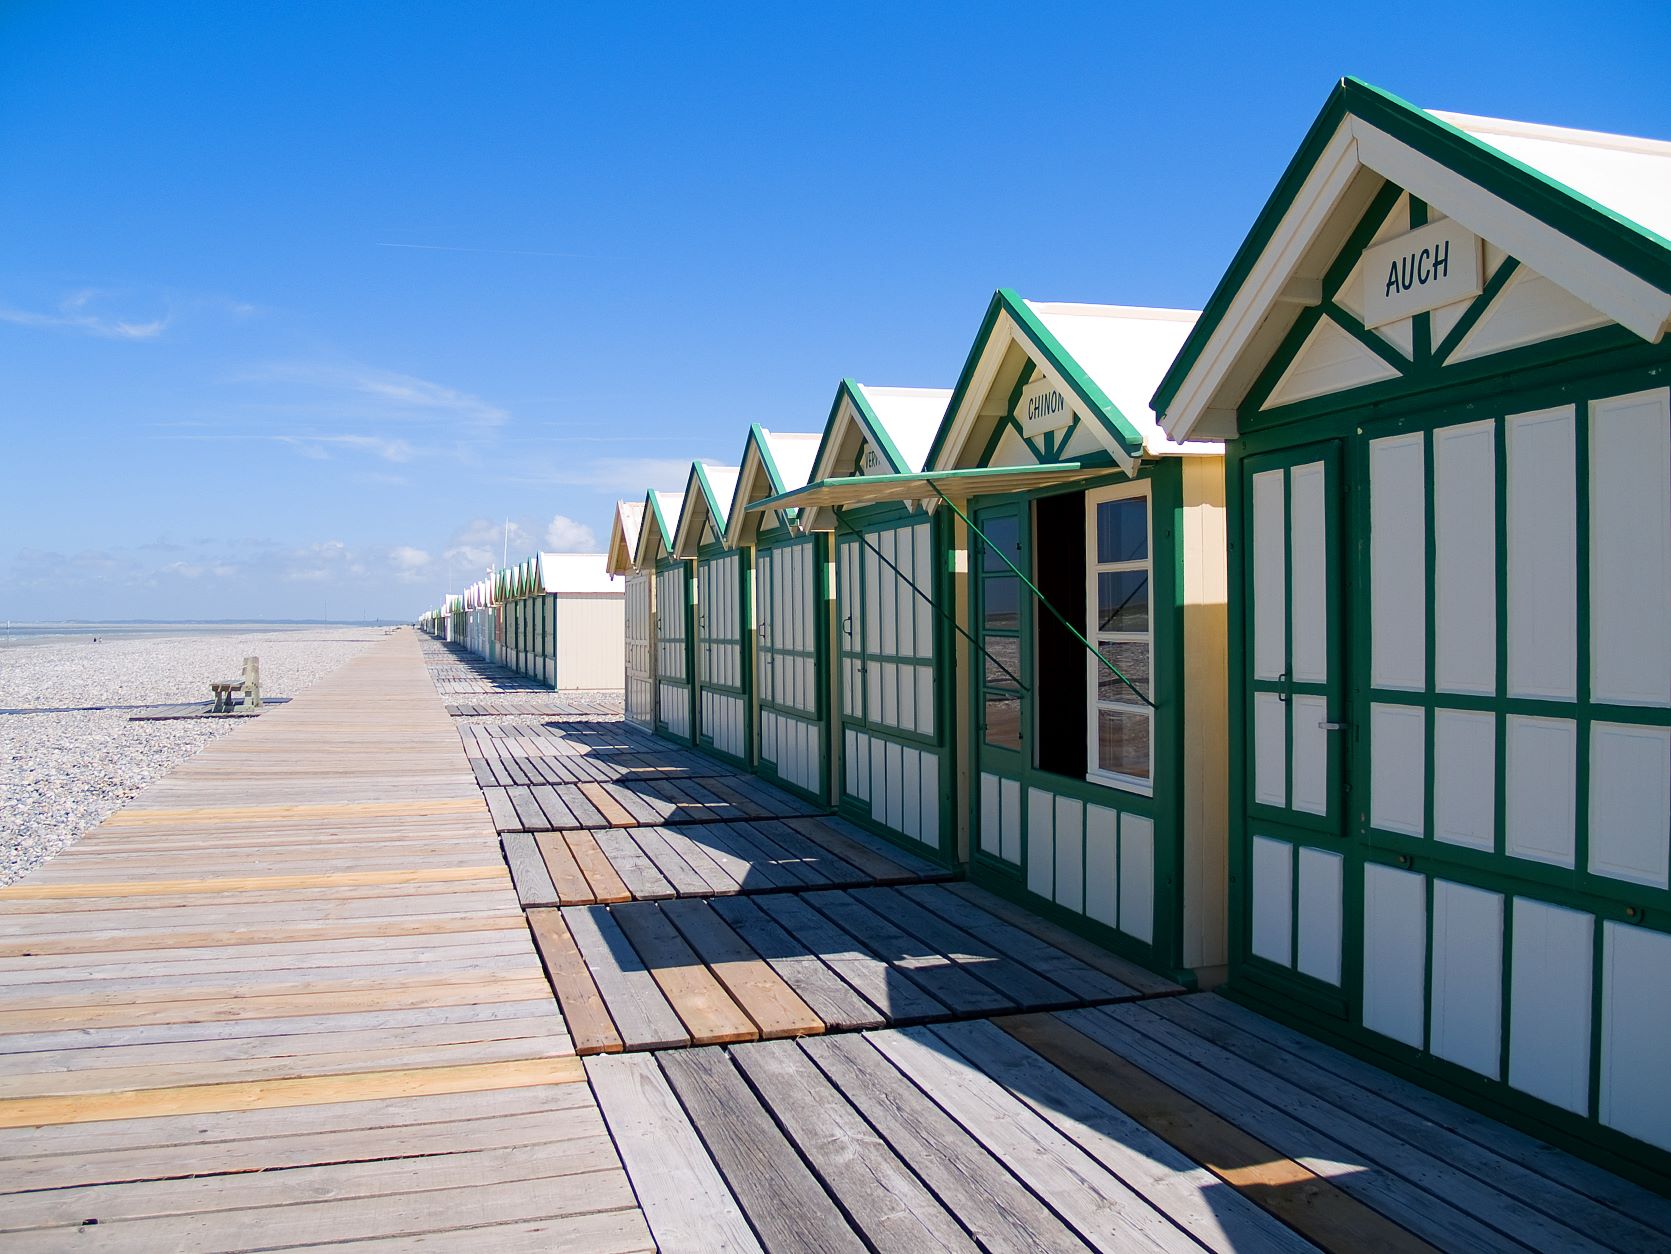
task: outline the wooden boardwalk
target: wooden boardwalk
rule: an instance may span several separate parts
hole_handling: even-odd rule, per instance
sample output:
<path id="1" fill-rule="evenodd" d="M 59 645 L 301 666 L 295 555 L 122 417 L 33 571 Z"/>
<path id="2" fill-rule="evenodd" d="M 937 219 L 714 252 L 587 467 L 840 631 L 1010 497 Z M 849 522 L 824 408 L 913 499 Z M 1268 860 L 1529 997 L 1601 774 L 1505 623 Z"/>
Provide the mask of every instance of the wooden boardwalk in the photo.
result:
<path id="1" fill-rule="evenodd" d="M 558 1230 L 569 1248 L 641 1250 L 651 1243 L 534 951 L 481 794 L 409 632 L 379 643 L 295 701 L 241 724 L 26 880 L 0 892 L 0 1248 L 248 1249 L 441 1233 L 440 1244 L 549 1249 Z"/>

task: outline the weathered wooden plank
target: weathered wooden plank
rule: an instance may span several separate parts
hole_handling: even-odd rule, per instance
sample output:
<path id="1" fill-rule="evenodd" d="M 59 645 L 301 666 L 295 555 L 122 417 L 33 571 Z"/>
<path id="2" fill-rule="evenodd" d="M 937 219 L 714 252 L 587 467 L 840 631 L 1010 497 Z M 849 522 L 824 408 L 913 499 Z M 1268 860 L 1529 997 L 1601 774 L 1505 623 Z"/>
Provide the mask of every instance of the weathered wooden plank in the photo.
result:
<path id="1" fill-rule="evenodd" d="M 562 834 L 575 861 L 585 876 L 591 889 L 592 901 L 607 903 L 625 902 L 632 900 L 632 894 L 589 831 L 569 831 Z"/>
<path id="2" fill-rule="evenodd" d="M 610 914 L 629 940 L 697 1044 L 718 1044 L 757 1039 L 759 1030 L 694 953 L 656 903 L 646 902 L 617 906 Z"/>
<path id="3" fill-rule="evenodd" d="M 641 826 L 630 830 L 627 834 L 667 881 L 676 894 L 682 897 L 712 894 L 712 887 L 664 838 L 659 828 Z"/>
<path id="4" fill-rule="evenodd" d="M 759 1251 L 761 1247 L 736 1201 L 654 1060 L 648 1056 L 619 1055 L 586 1060 L 587 1073 L 653 1236 L 663 1251 Z"/>
<path id="5" fill-rule="evenodd" d="M 809 1037 L 795 1043 L 937 1197 L 941 1204 L 965 1226 L 982 1248 L 998 1254 L 1053 1254 L 1090 1248 L 959 1124 L 881 1056 L 865 1036 Z"/>
<path id="6" fill-rule="evenodd" d="M 822 843 L 811 840 L 780 819 L 769 818 L 756 821 L 749 825 L 752 831 L 768 839 L 807 873 L 807 883 L 834 886 L 856 886 L 875 882 L 875 878 L 849 861 L 837 855 Z"/>
<path id="7" fill-rule="evenodd" d="M 559 832 L 542 832 L 534 835 L 534 840 L 553 882 L 559 905 L 592 904 L 595 900 L 592 888 L 575 859 L 563 834 Z"/>
<path id="8" fill-rule="evenodd" d="M 767 1248 L 802 1251 L 863 1251 L 865 1247 L 816 1177 L 812 1175 L 722 1050 L 713 1047 L 663 1053 L 657 1061 L 690 1116 L 720 1171 Z"/>
<path id="9" fill-rule="evenodd" d="M 717 898 L 703 903 L 734 930 L 754 952 L 760 955 L 829 1028 L 848 1030 L 882 1026 L 887 1020 L 867 1000 L 772 918 L 761 912 L 752 900 L 739 897 Z"/>
<path id="10" fill-rule="evenodd" d="M 583 828 L 605 827 L 609 825 L 604 816 L 592 803 L 579 786 L 574 784 L 556 785 L 556 791 L 572 814 L 576 825 Z"/>
<path id="11" fill-rule="evenodd" d="M 1372 1248 L 1394 1254 L 1428 1254 L 1434 1247 L 1308 1169 L 1068 1025 L 1058 1015 L 1032 1014 L 1001 1018 L 995 1023 L 1045 1060 L 1167 1142 L 1318 1246 L 1330 1250 Z M 1026 1100 L 1031 1101 L 1034 1089 L 1015 1090 Z M 1048 1102 L 1034 1107 L 1049 1117 Z"/>
<path id="12" fill-rule="evenodd" d="M 606 791 L 595 782 L 585 782 L 577 785 L 582 793 L 602 817 L 606 826 L 618 827 L 635 825 L 632 814 Z"/>
<path id="13" fill-rule="evenodd" d="M 801 899 L 835 921 L 895 971 L 908 972 L 911 978 L 956 1014 L 977 1014 L 1016 1009 L 1016 1002 L 993 987 L 979 982 L 964 972 L 952 958 L 894 926 L 882 913 L 869 909 L 863 891 L 824 891 L 804 894 Z"/>
<path id="14" fill-rule="evenodd" d="M 1167 1250 L 1187 1254 L 1200 1249 L 1195 1240 L 1062 1134 L 966 1061 L 935 1045 L 936 1038 L 925 1028 L 881 1032 L 868 1039 L 878 1050 L 917 1084 L 1087 1240 L 1098 1248 Z"/>
<path id="15" fill-rule="evenodd" d="M 762 895 L 751 899 L 758 907 L 796 940 L 805 954 L 815 956 L 882 1012 L 887 1022 L 894 1023 L 949 1016 L 952 1012 L 905 972 L 877 958 L 868 948 L 796 895 Z M 794 980 L 787 972 L 784 978 Z"/>
<path id="16" fill-rule="evenodd" d="M 911 885 L 898 888 L 897 892 L 966 931 L 983 937 L 1019 962 L 1086 1000 L 1098 1001 L 1137 997 L 1137 990 L 1031 933 L 1005 922 L 972 901 L 951 892 L 947 885 Z"/>
<path id="17" fill-rule="evenodd" d="M 528 921 L 540 955 L 560 1004 L 576 1053 L 580 1055 L 620 1051 L 623 1043 L 594 980 L 559 910 L 529 910 Z"/>
<path id="18" fill-rule="evenodd" d="M 715 823 L 683 829 L 682 834 L 723 868 L 734 878 L 742 891 L 803 887 L 805 881 L 776 865 L 770 855 L 749 839 L 741 824 L 730 823 Z"/>
<path id="19" fill-rule="evenodd" d="M 522 830 L 537 831 L 549 829 L 552 825 L 540 807 L 531 790 L 526 787 L 519 786 L 506 789 L 506 795 L 518 818 L 518 825 Z"/>
<path id="20" fill-rule="evenodd" d="M 527 1220 L 472 1226 L 447 1232 L 373 1238 L 353 1242 L 353 1254 L 392 1254 L 434 1250 L 444 1240 L 460 1248 L 490 1250 L 495 1254 L 654 1254 L 655 1246 L 641 1213 L 636 1210 L 616 1210 L 562 1217 L 557 1223 L 549 1219 Z M 290 1254 L 304 1250 L 317 1251 L 321 1246 L 276 1246 L 272 1254 Z"/>
<path id="21" fill-rule="evenodd" d="M 690 1036 L 661 991 L 651 973 L 604 906 L 563 908 L 563 918 L 609 1011 L 625 1048 L 639 1049 L 689 1045 Z"/>
<path id="22" fill-rule="evenodd" d="M 483 790 L 483 796 L 496 829 L 502 832 L 514 831 L 524 828 L 509 798 L 507 790 L 503 788 L 488 788 Z"/>
<path id="23" fill-rule="evenodd" d="M 714 894 L 733 894 L 741 890 L 738 879 L 710 853 L 708 849 L 692 840 L 685 829 L 658 825 L 654 829 L 671 850 L 684 860 L 689 867 L 704 879 Z"/>
<path id="24" fill-rule="evenodd" d="M 562 830 L 578 826 L 577 820 L 554 787 L 543 783 L 529 789 L 546 820 L 545 825 L 549 830 Z"/>
<path id="25" fill-rule="evenodd" d="M 806 1002 L 703 901 L 687 900 L 666 902 L 660 909 L 758 1028 L 761 1037 L 768 1039 L 796 1036 L 824 1031 L 825 1025 Z"/>
<path id="26" fill-rule="evenodd" d="M 525 907 L 556 905 L 560 901 L 557 889 L 531 834 L 524 832 L 504 833 L 501 842 L 520 903 Z"/>
<path id="27" fill-rule="evenodd" d="M 953 959 L 961 969 L 993 987 L 1020 1006 L 1050 1008 L 1078 1004 L 1081 999 L 1008 955 L 996 939 L 961 929 L 929 911 L 893 888 L 874 888 L 861 897 L 873 909 L 894 921 L 905 931 Z"/>
<path id="28" fill-rule="evenodd" d="M 676 890 L 625 829 L 597 829 L 591 833 L 599 848 L 609 860 L 634 900 L 654 900 L 671 898 L 677 895 Z"/>
<path id="29" fill-rule="evenodd" d="M 943 1206 L 803 1053 L 792 1047 L 760 1043 L 736 1047 L 730 1054 L 817 1174 L 826 1189 L 836 1197 L 853 1223 L 876 1249 L 974 1251 L 978 1248 Z"/>

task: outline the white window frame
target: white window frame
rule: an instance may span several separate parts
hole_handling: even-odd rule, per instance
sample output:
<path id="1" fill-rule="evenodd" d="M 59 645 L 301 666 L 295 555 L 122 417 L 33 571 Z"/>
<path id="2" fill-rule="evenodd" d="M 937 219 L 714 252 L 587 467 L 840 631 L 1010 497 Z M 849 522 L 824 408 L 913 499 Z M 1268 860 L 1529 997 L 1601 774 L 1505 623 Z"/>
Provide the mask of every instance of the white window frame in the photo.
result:
<path id="1" fill-rule="evenodd" d="M 1085 510 L 1086 598 L 1085 636 L 1099 649 L 1104 644 L 1142 643 L 1148 647 L 1150 676 L 1155 672 L 1155 608 L 1153 566 L 1155 546 L 1152 501 L 1147 479 L 1087 490 Z M 1087 781 L 1146 796 L 1154 795 L 1155 732 L 1153 708 L 1136 701 L 1100 701 L 1100 678 L 1105 670 L 1096 656 L 1087 655 Z M 1148 748 L 1149 778 L 1143 779 L 1106 770 L 1099 766 L 1098 714 L 1102 708 L 1142 716 L 1148 721 Z M 1148 630 L 1143 633 L 1101 631 L 1098 625 L 1098 574 L 1142 570 L 1147 578 L 1148 602 Z M 1144 560 L 1102 563 L 1097 560 L 1097 510 L 1101 503 L 1134 498 L 1143 499 L 1147 540 Z"/>

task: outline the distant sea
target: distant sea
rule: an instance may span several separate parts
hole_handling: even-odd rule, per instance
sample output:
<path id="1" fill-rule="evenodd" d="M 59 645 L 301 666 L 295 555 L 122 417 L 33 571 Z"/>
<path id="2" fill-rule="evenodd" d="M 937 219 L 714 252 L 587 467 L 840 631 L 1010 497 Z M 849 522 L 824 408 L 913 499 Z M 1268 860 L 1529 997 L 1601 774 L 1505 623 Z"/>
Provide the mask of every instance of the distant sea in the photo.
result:
<path id="1" fill-rule="evenodd" d="M 117 640 L 179 636 L 213 636 L 247 634 L 252 632 L 309 631 L 335 627 L 354 628 L 393 626 L 394 620 L 333 620 L 329 622 L 289 620 L 216 621 L 188 621 L 133 620 L 112 622 L 89 622 L 79 621 L 40 623 L 0 623 L 0 648 L 80 639 Z"/>

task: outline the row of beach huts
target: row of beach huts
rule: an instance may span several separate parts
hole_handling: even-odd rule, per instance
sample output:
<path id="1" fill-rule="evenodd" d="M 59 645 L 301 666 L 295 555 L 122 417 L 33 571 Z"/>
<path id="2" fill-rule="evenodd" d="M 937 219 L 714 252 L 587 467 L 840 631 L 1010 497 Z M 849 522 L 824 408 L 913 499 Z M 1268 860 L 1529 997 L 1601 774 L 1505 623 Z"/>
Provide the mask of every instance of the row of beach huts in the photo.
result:
<path id="1" fill-rule="evenodd" d="M 687 479 L 617 506 L 606 565 L 626 595 L 608 687 L 624 682 L 627 717 L 798 791 L 1160 972 L 1226 991 L 1269 1014 L 1635 1173 L 1671 1180 L 1671 399 L 1671 143 L 1429 112 L 1350 79 L 1332 94 L 1202 313 L 993 297 L 951 389 L 839 384 L 823 426 L 749 428 L 735 466 L 693 463 Z M 427 628 L 565 688 L 603 685 L 565 673 L 568 599 L 544 556 L 494 576 L 426 617 Z"/>

